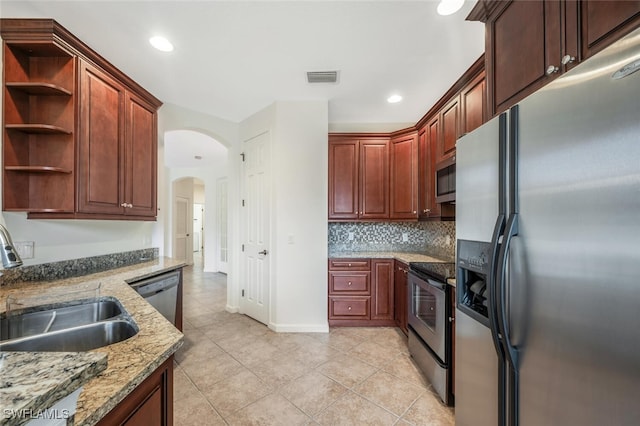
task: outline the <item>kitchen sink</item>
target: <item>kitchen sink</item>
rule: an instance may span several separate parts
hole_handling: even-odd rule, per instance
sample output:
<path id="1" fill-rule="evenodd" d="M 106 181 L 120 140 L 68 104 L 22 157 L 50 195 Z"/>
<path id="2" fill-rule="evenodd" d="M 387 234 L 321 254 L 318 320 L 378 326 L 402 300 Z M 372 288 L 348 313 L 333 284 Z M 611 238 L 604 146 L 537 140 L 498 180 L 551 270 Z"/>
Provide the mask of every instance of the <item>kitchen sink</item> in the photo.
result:
<path id="1" fill-rule="evenodd" d="M 73 327 L 0 342 L 0 351 L 32 351 L 55 352 L 77 352 L 86 351 L 123 341 L 133 336 L 138 332 L 138 328 L 133 322 L 123 319 L 113 319 Z"/>
<path id="2" fill-rule="evenodd" d="M 4 318 L 0 318 L 0 341 L 19 338 L 68 329 L 74 327 L 90 324 L 119 316 L 125 312 L 120 303 L 115 298 L 102 298 L 104 299 L 79 300 L 58 304 L 28 308 L 19 313 L 10 315 Z"/>

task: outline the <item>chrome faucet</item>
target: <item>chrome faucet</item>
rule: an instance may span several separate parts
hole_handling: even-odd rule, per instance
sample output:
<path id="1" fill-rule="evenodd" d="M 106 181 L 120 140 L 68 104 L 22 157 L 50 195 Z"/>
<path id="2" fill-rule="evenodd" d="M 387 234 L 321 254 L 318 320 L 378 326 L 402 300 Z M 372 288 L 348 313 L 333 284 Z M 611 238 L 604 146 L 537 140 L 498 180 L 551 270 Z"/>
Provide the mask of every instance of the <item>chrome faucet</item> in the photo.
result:
<path id="1" fill-rule="evenodd" d="M 14 246 L 10 235 L 6 227 L 0 224 L 0 256 L 2 260 L 2 264 L 5 269 L 15 268 L 21 266 L 23 263 L 16 250 Z"/>

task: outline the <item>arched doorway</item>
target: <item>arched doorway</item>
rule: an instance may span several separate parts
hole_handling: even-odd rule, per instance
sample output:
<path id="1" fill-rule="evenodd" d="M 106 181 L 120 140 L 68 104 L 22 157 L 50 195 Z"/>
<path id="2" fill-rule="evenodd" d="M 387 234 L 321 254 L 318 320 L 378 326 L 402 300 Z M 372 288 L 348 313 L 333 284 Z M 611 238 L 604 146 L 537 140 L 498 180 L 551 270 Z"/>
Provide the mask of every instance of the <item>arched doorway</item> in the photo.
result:
<path id="1" fill-rule="evenodd" d="M 164 155 L 170 186 L 170 199 L 167 204 L 170 209 L 170 248 L 172 257 L 182 259 L 187 263 L 192 264 L 200 258 L 203 262 L 195 262 L 209 272 L 226 272 L 226 264 L 220 261 L 222 252 L 226 252 L 226 234 L 221 239 L 220 222 L 227 217 L 226 205 L 220 207 L 219 180 L 227 178 L 228 172 L 227 148 L 211 137 L 199 132 L 188 130 L 177 130 L 164 133 Z"/>

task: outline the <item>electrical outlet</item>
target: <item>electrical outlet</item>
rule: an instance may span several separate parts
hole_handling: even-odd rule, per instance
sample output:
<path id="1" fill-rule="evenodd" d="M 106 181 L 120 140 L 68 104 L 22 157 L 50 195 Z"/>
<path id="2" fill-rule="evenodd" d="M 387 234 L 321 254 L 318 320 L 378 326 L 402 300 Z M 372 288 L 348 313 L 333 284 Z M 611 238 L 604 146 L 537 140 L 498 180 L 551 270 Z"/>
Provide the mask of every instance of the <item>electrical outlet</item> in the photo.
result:
<path id="1" fill-rule="evenodd" d="M 348 235 L 348 239 L 349 241 L 353 241 L 354 239 L 354 232 L 349 232 Z"/>
<path id="2" fill-rule="evenodd" d="M 34 258 L 34 253 L 35 241 L 27 241 L 25 242 L 15 242 L 14 245 L 18 255 L 23 259 L 30 259 Z"/>
<path id="3" fill-rule="evenodd" d="M 402 240 L 403 242 L 407 242 L 408 240 L 408 233 L 402 233 Z"/>
<path id="4" fill-rule="evenodd" d="M 290 234 L 288 236 L 288 244 L 295 244 L 295 239 L 294 235 Z"/>

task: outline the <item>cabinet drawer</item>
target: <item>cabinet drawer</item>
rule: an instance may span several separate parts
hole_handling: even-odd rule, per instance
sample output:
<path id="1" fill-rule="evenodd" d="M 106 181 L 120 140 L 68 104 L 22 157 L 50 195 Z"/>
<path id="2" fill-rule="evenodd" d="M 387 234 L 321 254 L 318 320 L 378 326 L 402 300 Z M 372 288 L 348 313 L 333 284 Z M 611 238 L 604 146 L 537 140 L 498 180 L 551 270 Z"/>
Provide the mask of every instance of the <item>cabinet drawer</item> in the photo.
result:
<path id="1" fill-rule="evenodd" d="M 329 270 L 349 270 L 370 271 L 370 259 L 329 259 Z"/>
<path id="2" fill-rule="evenodd" d="M 369 295 L 370 293 L 370 272 L 335 272 L 333 271 L 329 273 L 329 293 L 359 293 Z"/>
<path id="3" fill-rule="evenodd" d="M 345 318 L 343 317 L 362 319 L 370 319 L 370 297 L 331 297 L 329 300 L 329 314 L 330 318 Z"/>

